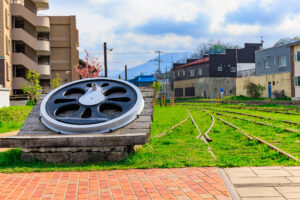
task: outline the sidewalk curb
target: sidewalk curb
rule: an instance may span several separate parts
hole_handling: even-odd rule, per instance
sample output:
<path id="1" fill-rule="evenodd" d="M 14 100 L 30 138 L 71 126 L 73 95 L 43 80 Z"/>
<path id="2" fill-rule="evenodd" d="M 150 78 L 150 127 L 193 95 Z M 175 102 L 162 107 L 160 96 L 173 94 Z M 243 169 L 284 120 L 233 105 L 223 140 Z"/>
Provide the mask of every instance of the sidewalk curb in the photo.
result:
<path id="1" fill-rule="evenodd" d="M 223 180 L 224 183 L 227 188 L 229 193 L 230 193 L 232 200 L 241 200 L 241 199 L 235 189 L 232 183 L 231 183 L 229 178 L 224 170 L 220 168 L 218 168 L 218 173 L 219 171 L 220 176 Z"/>

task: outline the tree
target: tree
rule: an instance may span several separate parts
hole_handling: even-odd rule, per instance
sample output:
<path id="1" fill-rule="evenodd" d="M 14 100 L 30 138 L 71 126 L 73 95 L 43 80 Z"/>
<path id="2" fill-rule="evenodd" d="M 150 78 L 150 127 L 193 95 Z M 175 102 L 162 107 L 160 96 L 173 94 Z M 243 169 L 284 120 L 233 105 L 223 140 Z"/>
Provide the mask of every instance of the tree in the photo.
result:
<path id="1" fill-rule="evenodd" d="M 261 96 L 262 92 L 266 89 L 265 87 L 259 84 L 255 84 L 254 82 L 249 79 L 247 79 L 246 81 L 245 79 L 244 86 L 244 90 L 245 88 L 247 93 L 250 97 L 255 98 L 257 98 Z"/>
<path id="2" fill-rule="evenodd" d="M 91 78 L 99 77 L 102 70 L 103 70 L 102 66 L 99 61 L 99 58 L 92 56 L 91 56 L 87 50 L 85 50 L 85 54 L 86 54 L 84 61 L 84 65 L 81 65 L 75 66 L 75 70 L 76 70 L 78 74 L 80 79 Z"/>
<path id="3" fill-rule="evenodd" d="M 300 36 L 296 36 L 293 38 L 287 38 L 289 37 L 285 38 L 282 38 L 277 41 L 274 46 L 277 46 L 286 44 L 291 43 L 296 41 L 300 41 Z"/>
<path id="4" fill-rule="evenodd" d="M 226 49 L 236 49 L 241 48 L 237 45 L 232 45 L 231 43 L 227 43 L 223 42 L 220 40 L 212 40 L 212 39 L 206 42 L 201 43 L 198 47 L 197 50 L 199 53 L 200 54 L 218 53 L 222 53 L 226 51 Z"/>
<path id="5" fill-rule="evenodd" d="M 50 83 L 51 89 L 54 89 L 58 87 L 62 84 L 62 80 L 59 73 L 56 73 L 56 77 L 51 79 Z"/>
<path id="6" fill-rule="evenodd" d="M 157 95 L 160 90 L 162 86 L 162 84 L 158 81 L 154 81 L 152 87 L 156 88 L 155 89 L 155 94 Z"/>
<path id="7" fill-rule="evenodd" d="M 40 84 L 39 78 L 40 74 L 34 71 L 31 70 L 30 69 L 26 75 L 26 79 L 27 79 L 26 83 L 21 87 L 23 87 L 22 89 L 24 93 L 28 93 L 30 96 L 30 100 L 37 102 L 41 93 L 42 92 L 40 92 L 42 88 Z"/>

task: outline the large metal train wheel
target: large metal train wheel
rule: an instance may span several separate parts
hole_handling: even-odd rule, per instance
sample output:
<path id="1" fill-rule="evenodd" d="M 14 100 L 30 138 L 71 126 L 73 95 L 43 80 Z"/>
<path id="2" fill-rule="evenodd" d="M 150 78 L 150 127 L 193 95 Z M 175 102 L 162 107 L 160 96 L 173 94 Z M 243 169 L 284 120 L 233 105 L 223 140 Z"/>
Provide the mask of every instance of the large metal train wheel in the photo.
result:
<path id="1" fill-rule="evenodd" d="M 71 82 L 61 86 L 50 92 L 43 100 L 40 107 L 40 118 L 43 124 L 50 129 L 56 132 L 64 134 L 80 134 L 103 133 L 113 131 L 126 125 L 135 120 L 142 111 L 144 107 L 144 101 L 140 90 L 134 85 L 126 81 L 116 79 L 104 78 L 90 78 Z"/>

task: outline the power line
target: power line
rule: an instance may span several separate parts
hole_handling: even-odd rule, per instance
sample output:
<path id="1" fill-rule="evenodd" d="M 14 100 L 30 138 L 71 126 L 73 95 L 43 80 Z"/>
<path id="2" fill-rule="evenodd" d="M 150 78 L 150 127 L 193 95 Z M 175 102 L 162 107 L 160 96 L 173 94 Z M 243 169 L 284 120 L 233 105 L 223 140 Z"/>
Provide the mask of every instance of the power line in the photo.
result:
<path id="1" fill-rule="evenodd" d="M 111 52 L 106 52 L 109 54 L 154 54 L 158 53 L 156 51 L 152 51 L 138 52 L 131 52 L 113 51 Z M 166 51 L 162 52 L 163 54 L 170 53 L 168 54 L 185 53 L 199 53 L 199 51 L 179 51 L 173 50 L 175 51 Z M 94 52 L 89 54 L 103 54 L 105 53 L 101 51 L 98 51 Z M 80 54 L 84 54 L 86 52 L 80 52 Z"/>

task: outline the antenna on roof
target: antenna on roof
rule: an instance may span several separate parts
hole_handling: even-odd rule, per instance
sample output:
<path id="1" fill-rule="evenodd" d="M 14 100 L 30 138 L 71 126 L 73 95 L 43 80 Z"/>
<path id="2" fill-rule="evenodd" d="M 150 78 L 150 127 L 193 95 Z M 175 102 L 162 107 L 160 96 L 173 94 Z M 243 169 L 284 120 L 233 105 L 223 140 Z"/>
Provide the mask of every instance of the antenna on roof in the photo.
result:
<path id="1" fill-rule="evenodd" d="M 263 42 L 264 44 L 263 35 L 261 35 L 260 39 L 261 37 L 261 48 L 263 48 Z"/>

